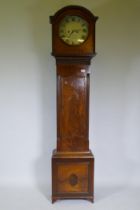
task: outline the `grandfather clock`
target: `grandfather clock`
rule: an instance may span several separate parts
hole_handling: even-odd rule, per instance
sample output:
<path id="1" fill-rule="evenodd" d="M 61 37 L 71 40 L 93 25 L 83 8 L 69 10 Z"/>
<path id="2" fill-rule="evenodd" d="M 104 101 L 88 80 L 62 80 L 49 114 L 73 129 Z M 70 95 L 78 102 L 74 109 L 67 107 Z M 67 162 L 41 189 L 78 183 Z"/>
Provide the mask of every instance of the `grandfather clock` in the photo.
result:
<path id="1" fill-rule="evenodd" d="M 56 58 L 57 81 L 57 148 L 53 151 L 52 160 L 52 203 L 59 199 L 86 199 L 94 202 L 94 157 L 92 153 L 89 149 L 89 98 L 90 72 L 89 68 L 90 62 L 95 53 L 95 24 L 98 17 L 94 16 L 90 11 L 83 7 L 77 6 L 68 6 L 59 10 L 55 15 L 50 17 L 50 21 L 52 25 L 52 55 Z"/>

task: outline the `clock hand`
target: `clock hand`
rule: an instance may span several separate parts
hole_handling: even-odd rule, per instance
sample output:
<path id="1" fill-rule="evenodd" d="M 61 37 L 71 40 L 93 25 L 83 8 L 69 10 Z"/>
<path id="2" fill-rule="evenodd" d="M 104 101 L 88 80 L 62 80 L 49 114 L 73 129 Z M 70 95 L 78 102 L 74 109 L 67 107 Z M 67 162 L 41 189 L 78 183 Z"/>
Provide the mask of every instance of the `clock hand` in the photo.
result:
<path id="1" fill-rule="evenodd" d="M 68 38 L 70 38 L 70 37 L 74 32 L 77 33 L 82 30 L 80 29 L 74 29 L 76 30 L 72 30 L 70 34 L 69 32 Z"/>
<path id="2" fill-rule="evenodd" d="M 70 38 L 73 33 L 78 33 L 82 30 L 80 29 L 76 29 L 72 30 L 70 32 L 70 29 L 67 33 L 67 37 Z"/>
<path id="3" fill-rule="evenodd" d="M 70 38 L 70 37 L 74 32 L 74 30 L 72 30 L 71 33 L 70 32 L 68 37 Z"/>

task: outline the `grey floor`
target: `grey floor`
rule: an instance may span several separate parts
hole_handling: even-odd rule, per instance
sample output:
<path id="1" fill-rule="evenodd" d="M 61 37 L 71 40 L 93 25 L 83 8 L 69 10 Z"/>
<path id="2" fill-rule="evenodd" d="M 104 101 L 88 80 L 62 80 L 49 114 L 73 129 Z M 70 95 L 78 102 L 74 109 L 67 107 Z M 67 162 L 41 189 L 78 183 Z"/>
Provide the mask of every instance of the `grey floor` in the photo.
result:
<path id="1" fill-rule="evenodd" d="M 12 187 L 0 187 L 0 210 L 52 210 L 50 209 L 56 210 L 54 209 L 60 210 L 58 209 L 65 210 L 82 210 L 88 208 L 86 209 L 103 210 L 140 210 L 140 188 L 136 187 L 123 187 L 119 186 L 121 187 L 96 187 L 95 192 L 95 203 L 93 204 L 85 200 L 65 200 L 59 201 L 54 204 L 51 204 L 50 193 L 50 189 L 48 189 L 48 191 L 44 189 L 42 192 L 38 189 L 34 188 Z"/>

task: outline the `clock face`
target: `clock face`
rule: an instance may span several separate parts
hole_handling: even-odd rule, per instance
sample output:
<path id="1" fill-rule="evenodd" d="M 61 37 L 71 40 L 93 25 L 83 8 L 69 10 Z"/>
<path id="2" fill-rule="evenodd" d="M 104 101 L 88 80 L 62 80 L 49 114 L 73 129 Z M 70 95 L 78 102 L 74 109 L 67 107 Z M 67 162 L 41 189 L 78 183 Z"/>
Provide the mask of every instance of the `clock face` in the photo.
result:
<path id="1" fill-rule="evenodd" d="M 87 39 L 89 30 L 88 29 L 89 26 L 87 21 L 82 18 L 78 16 L 68 15 L 70 16 L 65 16 L 63 20 L 60 22 L 59 29 L 59 35 L 60 39 L 69 45 L 79 45 L 83 43 Z"/>

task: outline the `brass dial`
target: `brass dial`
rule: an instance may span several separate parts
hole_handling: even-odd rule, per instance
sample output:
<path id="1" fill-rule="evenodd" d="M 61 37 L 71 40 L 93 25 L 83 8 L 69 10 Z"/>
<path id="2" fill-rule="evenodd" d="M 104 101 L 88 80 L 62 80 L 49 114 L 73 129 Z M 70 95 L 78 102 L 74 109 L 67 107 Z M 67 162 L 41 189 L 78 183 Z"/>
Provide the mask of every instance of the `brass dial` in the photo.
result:
<path id="1" fill-rule="evenodd" d="M 70 15 L 69 16 L 65 16 L 60 23 L 59 28 L 59 35 L 60 39 L 69 45 L 79 45 L 86 41 L 86 40 L 88 36 L 89 29 L 88 28 L 89 26 L 87 21 L 82 18 L 83 17 Z"/>

